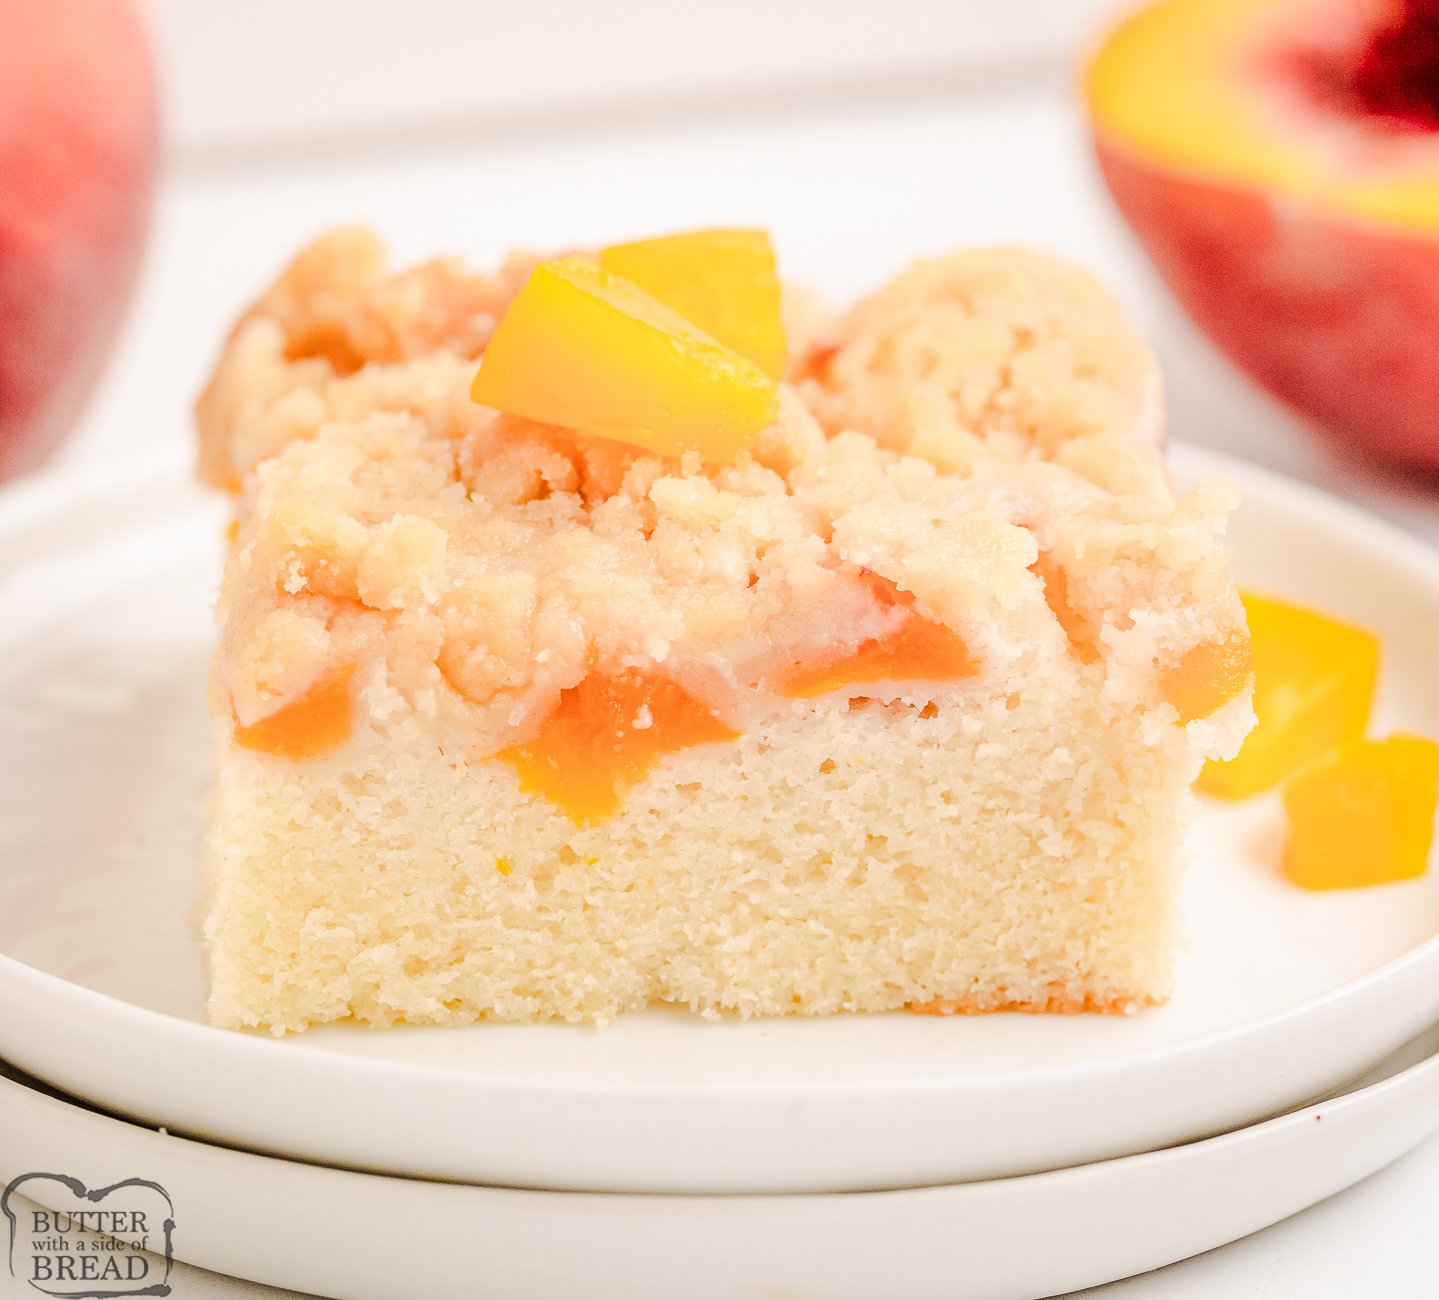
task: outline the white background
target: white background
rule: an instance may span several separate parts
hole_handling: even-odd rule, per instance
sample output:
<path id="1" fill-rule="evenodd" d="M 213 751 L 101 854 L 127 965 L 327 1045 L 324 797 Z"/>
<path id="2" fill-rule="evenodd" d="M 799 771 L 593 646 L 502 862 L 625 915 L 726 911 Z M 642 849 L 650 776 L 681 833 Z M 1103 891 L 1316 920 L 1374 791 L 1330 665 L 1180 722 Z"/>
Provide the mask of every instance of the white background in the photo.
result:
<path id="1" fill-rule="evenodd" d="M 1016 240 L 1052 247 L 1092 267 L 1114 287 L 1161 353 L 1175 435 L 1261 462 L 1359 500 L 1434 543 L 1439 541 L 1439 490 L 1339 459 L 1232 372 L 1175 311 L 1109 208 L 1092 171 L 1072 93 L 1076 57 L 1109 0 L 888 0 L 883 4 L 733 0 L 721 7 L 657 0 L 610 4 L 549 0 L 506 6 L 427 1 L 153 0 L 173 147 L 144 281 L 118 356 L 61 462 L 93 469 L 133 459 L 189 459 L 188 409 L 230 317 L 304 238 L 331 223 L 359 220 L 376 225 L 402 260 L 455 251 L 486 262 L 514 243 L 563 246 L 702 224 L 756 223 L 773 229 L 786 271 L 840 297 L 871 286 L 912 256 L 969 242 Z M 1434 1143 L 1353 1191 L 1246 1242 L 1094 1294 L 1140 1300 L 1420 1298 L 1439 1295 L 1439 1144 Z M 177 1298 L 280 1294 L 183 1274 L 175 1277 Z"/>

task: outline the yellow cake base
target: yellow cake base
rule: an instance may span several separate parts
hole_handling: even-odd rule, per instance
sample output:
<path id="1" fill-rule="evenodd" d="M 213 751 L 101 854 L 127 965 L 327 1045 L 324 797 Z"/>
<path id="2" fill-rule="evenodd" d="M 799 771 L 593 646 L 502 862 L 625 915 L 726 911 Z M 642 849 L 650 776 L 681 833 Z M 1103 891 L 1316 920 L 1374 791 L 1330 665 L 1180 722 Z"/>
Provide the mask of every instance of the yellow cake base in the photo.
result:
<path id="1" fill-rule="evenodd" d="M 481 1019 L 598 1021 L 660 1001 L 743 1016 L 893 1010 L 1125 1010 L 1168 995 L 1180 922 L 1182 825 L 1194 759 L 1183 729 L 1034 682 L 1025 690 L 981 679 L 889 703 L 835 698 L 790 703 L 733 742 L 678 752 L 631 795 L 620 817 L 580 829 L 540 797 L 521 794 L 511 768 L 491 760 L 468 766 L 439 752 L 430 725 L 411 715 L 358 737 L 338 756 L 303 764 L 223 747 L 209 849 L 215 889 L 207 927 L 213 978 L 210 1015 L 217 1024 L 292 1029 L 341 1018 L 457 1024 Z"/>

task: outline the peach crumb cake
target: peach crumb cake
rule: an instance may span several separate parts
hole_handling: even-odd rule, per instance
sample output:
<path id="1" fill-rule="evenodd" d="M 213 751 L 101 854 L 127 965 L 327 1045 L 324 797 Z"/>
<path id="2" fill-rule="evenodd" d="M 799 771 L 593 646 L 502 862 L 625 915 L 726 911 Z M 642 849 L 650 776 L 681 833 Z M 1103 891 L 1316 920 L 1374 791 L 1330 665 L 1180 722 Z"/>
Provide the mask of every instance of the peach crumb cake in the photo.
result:
<path id="1" fill-rule="evenodd" d="M 1181 932 L 1182 851 L 1192 781 L 1204 757 L 1231 756 L 1252 723 L 1247 631 L 1221 537 L 1234 493 L 1212 481 L 1177 499 L 1163 464 L 1159 387 L 1152 358 L 1109 297 L 1083 273 L 1038 252 L 992 247 L 921 262 L 841 315 L 780 287 L 766 236 L 756 231 L 702 231 L 546 260 L 517 256 L 491 276 L 443 260 L 396 273 L 369 233 L 341 230 L 308 247 L 237 323 L 198 408 L 203 478 L 236 494 L 211 687 L 218 761 L 208 827 L 210 1016 L 219 1025 L 292 1030 L 323 1021 L 601 1020 L 658 1002 L 745 1016 L 850 1011 L 1128 1011 L 1168 996 Z"/>

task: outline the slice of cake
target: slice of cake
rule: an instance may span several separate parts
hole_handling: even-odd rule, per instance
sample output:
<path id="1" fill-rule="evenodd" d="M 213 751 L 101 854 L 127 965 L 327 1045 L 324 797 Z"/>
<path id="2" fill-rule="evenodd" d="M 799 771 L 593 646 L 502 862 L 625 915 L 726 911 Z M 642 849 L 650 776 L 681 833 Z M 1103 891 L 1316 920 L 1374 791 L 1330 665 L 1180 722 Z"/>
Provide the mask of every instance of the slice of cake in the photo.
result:
<path id="1" fill-rule="evenodd" d="M 305 251 L 236 326 L 199 408 L 203 475 L 237 491 L 238 530 L 225 571 L 212 688 L 217 768 L 206 843 L 212 890 L 206 923 L 215 1024 L 284 1030 L 325 1021 L 601 1020 L 657 1002 L 743 1015 L 894 1010 L 1128 1011 L 1169 995 L 1181 932 L 1182 855 L 1191 781 L 1204 757 L 1232 754 L 1251 722 L 1246 627 L 1220 540 L 1233 492 L 1211 482 L 1176 501 L 1161 459 L 1158 384 L 1148 352 L 1090 278 L 1037 252 L 981 249 L 918 265 L 837 319 L 787 295 L 781 332 L 772 262 L 754 232 L 706 232 L 693 247 L 657 242 L 547 263 L 518 258 L 492 278 L 443 262 L 392 274 L 370 235 L 341 231 Z"/>

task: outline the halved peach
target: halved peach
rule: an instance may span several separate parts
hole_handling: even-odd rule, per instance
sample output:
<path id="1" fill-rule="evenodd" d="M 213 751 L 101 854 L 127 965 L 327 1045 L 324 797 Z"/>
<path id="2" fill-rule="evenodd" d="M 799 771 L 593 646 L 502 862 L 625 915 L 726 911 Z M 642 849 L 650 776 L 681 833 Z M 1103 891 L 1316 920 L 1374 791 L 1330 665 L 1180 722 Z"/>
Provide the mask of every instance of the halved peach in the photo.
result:
<path id="1" fill-rule="evenodd" d="M 1117 205 L 1184 308 L 1229 357 L 1267 388 L 1345 443 L 1411 462 L 1439 466 L 1439 192 L 1439 4 L 1434 0 L 1163 0 L 1129 18 L 1108 37 L 1087 71 L 1086 94 L 1101 171 Z"/>

